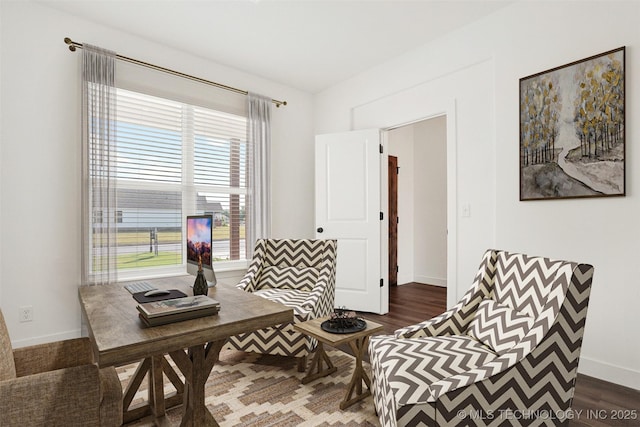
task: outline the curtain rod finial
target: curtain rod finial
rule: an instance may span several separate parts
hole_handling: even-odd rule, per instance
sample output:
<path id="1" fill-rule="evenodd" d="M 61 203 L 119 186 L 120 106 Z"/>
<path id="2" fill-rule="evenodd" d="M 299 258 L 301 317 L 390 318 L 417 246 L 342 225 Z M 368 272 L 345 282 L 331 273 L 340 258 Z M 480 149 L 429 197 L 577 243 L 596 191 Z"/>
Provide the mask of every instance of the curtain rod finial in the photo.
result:
<path id="1" fill-rule="evenodd" d="M 73 42 L 69 37 L 65 37 L 64 40 L 64 41 L 68 46 L 69 44 L 69 50 L 73 52 L 77 51 L 76 50 L 76 48 L 73 43 Z"/>

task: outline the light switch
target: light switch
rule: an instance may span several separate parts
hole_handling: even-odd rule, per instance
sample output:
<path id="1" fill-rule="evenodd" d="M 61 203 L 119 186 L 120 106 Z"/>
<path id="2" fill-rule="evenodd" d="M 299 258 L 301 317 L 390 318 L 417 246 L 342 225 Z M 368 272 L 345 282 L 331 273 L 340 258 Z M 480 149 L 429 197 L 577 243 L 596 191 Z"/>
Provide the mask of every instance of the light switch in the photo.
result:
<path id="1" fill-rule="evenodd" d="M 470 217 L 470 204 L 468 203 L 466 203 L 462 205 L 462 217 Z"/>

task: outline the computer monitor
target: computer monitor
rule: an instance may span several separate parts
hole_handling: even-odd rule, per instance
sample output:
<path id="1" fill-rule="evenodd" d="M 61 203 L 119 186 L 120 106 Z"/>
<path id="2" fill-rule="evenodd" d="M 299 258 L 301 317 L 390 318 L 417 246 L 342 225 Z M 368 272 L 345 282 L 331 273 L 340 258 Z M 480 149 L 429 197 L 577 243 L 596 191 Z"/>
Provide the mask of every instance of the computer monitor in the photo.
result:
<path id="1" fill-rule="evenodd" d="M 187 273 L 193 275 L 197 275 L 198 269 L 199 257 L 201 257 L 203 271 L 209 286 L 215 286 L 217 282 L 212 264 L 212 258 L 213 228 L 214 224 L 212 215 L 188 215 L 186 221 L 186 257 Z"/>

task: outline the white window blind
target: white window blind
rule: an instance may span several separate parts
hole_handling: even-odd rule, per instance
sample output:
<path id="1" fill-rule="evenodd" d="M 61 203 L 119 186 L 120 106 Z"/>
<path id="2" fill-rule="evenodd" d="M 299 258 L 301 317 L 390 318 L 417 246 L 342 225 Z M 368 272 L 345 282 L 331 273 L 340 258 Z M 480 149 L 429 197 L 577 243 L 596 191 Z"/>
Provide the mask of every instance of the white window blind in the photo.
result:
<path id="1" fill-rule="evenodd" d="M 247 168 L 246 117 L 125 90 L 117 89 L 116 144 L 115 150 L 116 166 L 117 210 L 118 274 L 144 270 L 147 276 L 155 272 L 184 266 L 184 235 L 185 219 L 187 214 L 211 214 L 214 218 L 213 262 L 223 262 L 246 259 L 244 232 L 245 201 L 247 193 Z"/>

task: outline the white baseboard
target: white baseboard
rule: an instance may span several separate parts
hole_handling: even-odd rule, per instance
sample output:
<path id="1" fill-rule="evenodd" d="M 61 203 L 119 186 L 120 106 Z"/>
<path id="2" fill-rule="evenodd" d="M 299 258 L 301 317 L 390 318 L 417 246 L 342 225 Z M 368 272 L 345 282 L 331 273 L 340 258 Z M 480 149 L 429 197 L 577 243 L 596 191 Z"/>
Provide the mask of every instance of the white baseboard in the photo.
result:
<path id="1" fill-rule="evenodd" d="M 69 339 L 77 338 L 81 336 L 81 329 L 70 331 L 36 337 L 32 337 L 25 339 L 20 340 L 12 341 L 12 348 L 18 348 L 41 344 Z"/>
<path id="2" fill-rule="evenodd" d="M 416 282 L 421 283 L 438 286 L 443 287 L 447 287 L 447 282 L 446 278 L 437 278 L 425 276 L 420 276 L 416 275 L 414 278 L 415 283 Z"/>
<path id="3" fill-rule="evenodd" d="M 600 361 L 584 357 L 580 357 L 578 368 L 579 373 L 619 385 L 638 390 L 640 390 L 640 372 L 625 368 L 613 365 Z"/>

